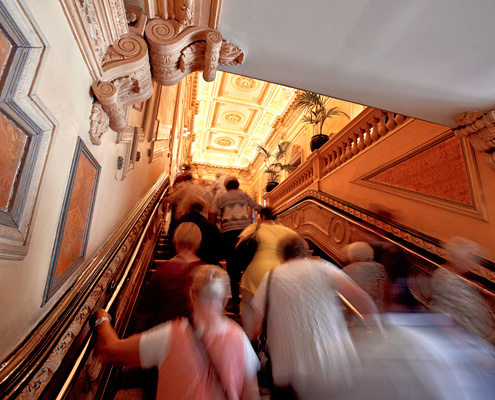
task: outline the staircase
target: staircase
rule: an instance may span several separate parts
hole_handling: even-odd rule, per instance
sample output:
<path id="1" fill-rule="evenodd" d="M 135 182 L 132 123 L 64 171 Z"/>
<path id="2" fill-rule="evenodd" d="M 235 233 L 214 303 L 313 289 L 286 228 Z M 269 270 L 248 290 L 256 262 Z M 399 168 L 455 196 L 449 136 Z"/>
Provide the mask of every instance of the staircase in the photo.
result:
<path id="1" fill-rule="evenodd" d="M 156 388 L 157 370 L 144 370 L 134 367 L 123 367 L 118 370 L 112 394 L 107 398 L 117 400 L 154 400 L 156 396 L 156 391 L 152 388 Z M 175 255 L 172 243 L 167 233 L 162 231 L 155 246 L 153 260 L 150 264 L 144 280 L 143 288 L 137 303 L 137 309 L 139 309 L 139 303 L 146 286 L 150 280 L 153 273 L 161 263 L 164 263 Z M 127 332 L 127 337 L 136 332 L 136 315 L 134 315 L 130 331 Z"/>
<path id="2" fill-rule="evenodd" d="M 157 370 L 143 370 L 140 368 L 123 367 L 118 369 L 116 376 L 114 387 L 110 396 L 105 398 L 116 400 L 154 400 L 156 393 L 149 388 L 156 388 L 157 376 Z M 152 274 L 161 264 L 165 263 L 175 255 L 172 242 L 167 233 L 162 232 L 159 237 L 155 246 L 153 260 L 148 268 L 145 278 L 141 294 L 138 300 L 138 310 L 140 300 L 148 282 L 150 281 Z M 223 314 L 241 324 L 241 319 L 239 313 L 233 313 L 225 310 Z M 134 315 L 133 320 L 130 325 L 130 329 L 126 334 L 129 336 L 136 332 L 136 315 Z M 225 262 L 221 265 L 225 268 Z M 232 304 L 230 298 L 228 304 Z M 263 395 L 263 399 L 269 398 Z"/>

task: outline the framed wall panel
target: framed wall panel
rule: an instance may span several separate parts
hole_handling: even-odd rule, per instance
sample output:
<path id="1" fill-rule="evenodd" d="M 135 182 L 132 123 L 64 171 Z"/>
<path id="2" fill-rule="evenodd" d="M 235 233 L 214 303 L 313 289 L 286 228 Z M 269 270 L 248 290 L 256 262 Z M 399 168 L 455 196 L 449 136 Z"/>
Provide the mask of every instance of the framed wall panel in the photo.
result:
<path id="1" fill-rule="evenodd" d="M 72 274 L 77 268 L 84 261 L 98 183 L 101 168 L 81 139 L 79 137 L 70 172 L 69 180 L 63 204 L 55 241 L 43 303 L 47 302 L 51 297 Z"/>
<path id="2" fill-rule="evenodd" d="M 56 127 L 56 121 L 36 94 L 37 83 L 43 72 L 43 63 L 49 46 L 32 17 L 21 0 L 5 0 L 0 3 L 0 86 L 0 141 L 1 145 L 0 156 L 0 258 L 21 260 L 27 254 L 31 229 L 35 222 L 36 202 L 52 135 Z"/>

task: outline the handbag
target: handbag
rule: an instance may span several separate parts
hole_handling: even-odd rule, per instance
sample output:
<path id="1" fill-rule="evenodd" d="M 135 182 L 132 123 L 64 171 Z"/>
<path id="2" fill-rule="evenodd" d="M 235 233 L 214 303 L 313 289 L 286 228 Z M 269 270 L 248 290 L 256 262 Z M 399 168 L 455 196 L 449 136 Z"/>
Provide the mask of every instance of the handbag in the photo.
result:
<path id="1" fill-rule="evenodd" d="M 254 232 L 241 241 L 236 245 L 235 252 L 236 265 L 239 267 L 240 271 L 244 271 L 247 267 L 252 261 L 257 250 L 258 244 L 257 235 L 261 222 L 259 221 Z"/>

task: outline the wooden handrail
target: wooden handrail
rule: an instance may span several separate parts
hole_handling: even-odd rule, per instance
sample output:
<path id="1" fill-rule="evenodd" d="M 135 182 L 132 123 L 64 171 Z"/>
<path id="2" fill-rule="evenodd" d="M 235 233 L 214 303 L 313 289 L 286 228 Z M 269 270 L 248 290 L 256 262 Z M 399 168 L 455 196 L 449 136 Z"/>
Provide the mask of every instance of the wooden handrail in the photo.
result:
<path id="1" fill-rule="evenodd" d="M 54 398 L 65 379 L 65 375 L 80 351 L 85 337 L 88 333 L 88 318 L 98 302 L 109 297 L 105 292 L 113 276 L 120 276 L 124 270 L 143 229 L 153 210 L 154 204 L 161 196 L 169 181 L 168 174 L 164 173 L 118 228 L 92 257 L 86 261 L 84 270 L 49 313 L 31 332 L 26 338 L 4 361 L 0 366 L 0 398 Z"/>
<path id="2" fill-rule="evenodd" d="M 156 203 L 152 212 L 142 232 L 122 275 L 113 292 L 111 297 L 103 309 L 108 312 L 116 301 L 128 279 L 129 275 L 140 249 L 146 235 L 157 210 L 165 195 L 165 190 L 159 199 Z M 93 336 L 93 332 L 91 332 L 85 339 L 81 346 L 84 346 L 81 352 L 75 362 L 69 374 L 55 400 L 60 400 L 65 398 L 73 384 L 78 372 L 80 369 L 83 362 L 86 358 L 90 347 L 91 340 Z"/>

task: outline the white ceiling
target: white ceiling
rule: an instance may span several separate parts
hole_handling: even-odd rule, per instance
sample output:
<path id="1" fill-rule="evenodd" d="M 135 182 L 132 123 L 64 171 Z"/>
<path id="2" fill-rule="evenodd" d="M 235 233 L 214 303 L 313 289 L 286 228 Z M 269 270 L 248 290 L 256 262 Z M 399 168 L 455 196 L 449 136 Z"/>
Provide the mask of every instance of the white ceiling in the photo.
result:
<path id="1" fill-rule="evenodd" d="M 475 110 L 485 112 L 493 108 L 495 101 L 495 53 L 493 49 L 495 36 L 495 0 L 247 0 L 227 0 L 222 2 L 219 29 L 224 38 L 241 47 L 247 56 L 241 66 L 218 67 L 222 70 L 287 86 L 318 92 L 329 96 L 454 127 L 453 118 L 461 112 Z"/>

